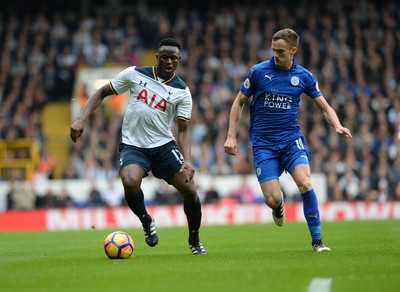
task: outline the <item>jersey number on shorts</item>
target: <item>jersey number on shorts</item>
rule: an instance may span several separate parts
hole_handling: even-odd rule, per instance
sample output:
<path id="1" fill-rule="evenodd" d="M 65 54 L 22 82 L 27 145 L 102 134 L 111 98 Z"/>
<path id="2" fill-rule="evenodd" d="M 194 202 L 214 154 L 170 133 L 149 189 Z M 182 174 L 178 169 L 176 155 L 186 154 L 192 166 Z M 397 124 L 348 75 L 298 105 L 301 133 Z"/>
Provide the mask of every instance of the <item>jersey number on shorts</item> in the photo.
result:
<path id="1" fill-rule="evenodd" d="M 184 160 L 184 157 L 183 156 L 178 149 L 172 149 L 171 151 L 176 158 L 179 163 L 182 164 L 183 164 Z"/>

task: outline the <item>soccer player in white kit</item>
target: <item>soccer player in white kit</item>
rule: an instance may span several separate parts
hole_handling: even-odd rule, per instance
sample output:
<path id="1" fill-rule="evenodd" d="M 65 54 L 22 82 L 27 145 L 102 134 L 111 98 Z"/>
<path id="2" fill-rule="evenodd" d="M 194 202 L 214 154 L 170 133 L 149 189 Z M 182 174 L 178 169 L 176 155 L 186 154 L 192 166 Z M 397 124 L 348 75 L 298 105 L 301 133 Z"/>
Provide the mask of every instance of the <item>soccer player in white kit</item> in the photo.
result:
<path id="1" fill-rule="evenodd" d="M 125 197 L 129 207 L 139 218 L 143 226 L 146 243 L 150 246 L 155 246 L 158 242 L 158 236 L 155 229 L 155 221 L 147 212 L 144 202 L 144 197 L 141 187 L 142 180 L 151 170 L 155 177 L 162 179 L 174 186 L 184 199 L 183 207 L 188 221 L 189 235 L 188 242 L 192 254 L 207 254 L 199 238 L 199 231 L 201 224 L 201 205 L 193 178 L 195 172 L 191 162 L 191 150 L 190 123 L 192 108 L 192 97 L 190 91 L 185 83 L 175 72 L 181 58 L 180 53 L 180 43 L 172 38 L 163 38 L 158 45 L 158 51 L 156 55 L 157 65 L 143 67 L 131 66 L 120 72 L 114 79 L 97 90 L 89 99 L 76 121 L 72 124 L 70 136 L 73 142 L 82 135 L 86 121 L 94 110 L 101 105 L 104 98 L 110 95 L 129 92 L 129 98 L 122 126 L 122 140 L 119 146 L 119 173 L 123 184 Z M 175 139 L 170 126 L 175 119 L 178 131 Z"/>

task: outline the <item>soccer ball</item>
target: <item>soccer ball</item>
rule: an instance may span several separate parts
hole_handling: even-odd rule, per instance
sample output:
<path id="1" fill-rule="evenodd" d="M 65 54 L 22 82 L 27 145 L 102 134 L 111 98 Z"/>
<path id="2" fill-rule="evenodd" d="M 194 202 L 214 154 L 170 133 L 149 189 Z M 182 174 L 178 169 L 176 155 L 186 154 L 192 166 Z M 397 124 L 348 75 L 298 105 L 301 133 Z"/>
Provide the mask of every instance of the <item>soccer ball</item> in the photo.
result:
<path id="1" fill-rule="evenodd" d="M 111 259 L 125 259 L 129 258 L 132 254 L 134 250 L 134 243 L 131 237 L 126 233 L 122 231 L 114 231 L 107 236 L 104 242 L 104 249 L 107 256 Z"/>

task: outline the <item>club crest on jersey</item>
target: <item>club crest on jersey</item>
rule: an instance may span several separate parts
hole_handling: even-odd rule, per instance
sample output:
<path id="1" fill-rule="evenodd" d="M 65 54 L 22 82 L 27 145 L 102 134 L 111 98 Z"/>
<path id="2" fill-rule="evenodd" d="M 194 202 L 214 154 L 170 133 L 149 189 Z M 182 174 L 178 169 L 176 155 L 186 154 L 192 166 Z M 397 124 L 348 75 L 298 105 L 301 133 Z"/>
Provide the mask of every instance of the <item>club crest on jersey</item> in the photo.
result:
<path id="1" fill-rule="evenodd" d="M 250 82 L 249 78 L 246 78 L 246 79 L 243 84 L 246 89 L 250 88 Z"/>
<path id="2" fill-rule="evenodd" d="M 171 95 L 174 93 L 170 91 L 169 90 L 168 95 L 167 101 L 169 101 L 171 97 Z"/>
<path id="3" fill-rule="evenodd" d="M 144 89 L 142 89 L 138 95 L 137 98 L 137 100 L 141 100 L 148 104 L 151 108 L 155 109 L 159 109 L 165 112 L 167 105 L 167 101 L 161 97 L 156 95 L 155 92 L 150 98 L 149 95 L 148 90 Z"/>
<path id="4" fill-rule="evenodd" d="M 297 86 L 299 83 L 299 78 L 295 76 L 293 76 L 290 81 L 293 86 Z"/>

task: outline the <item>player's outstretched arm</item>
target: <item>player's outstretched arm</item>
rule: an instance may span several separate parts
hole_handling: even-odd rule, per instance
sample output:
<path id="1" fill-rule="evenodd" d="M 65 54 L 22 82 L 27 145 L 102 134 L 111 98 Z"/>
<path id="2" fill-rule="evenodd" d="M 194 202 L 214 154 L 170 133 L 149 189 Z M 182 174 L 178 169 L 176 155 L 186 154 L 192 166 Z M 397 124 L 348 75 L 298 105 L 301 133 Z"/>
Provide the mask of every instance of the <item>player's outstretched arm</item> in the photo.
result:
<path id="1" fill-rule="evenodd" d="M 334 128 L 337 134 L 341 135 L 341 140 L 344 141 L 344 140 L 352 138 L 351 131 L 347 128 L 343 126 L 342 126 L 336 113 L 332 107 L 327 103 L 326 99 L 322 96 L 319 97 L 314 99 L 314 102 L 318 108 L 321 113 L 323 114 L 325 119 L 330 126 Z"/>
<path id="2" fill-rule="evenodd" d="M 110 84 L 106 84 L 99 89 L 89 98 L 82 111 L 78 117 L 71 126 L 70 131 L 70 136 L 73 142 L 76 142 L 77 138 L 79 138 L 82 134 L 87 120 L 92 112 L 101 105 L 102 102 L 105 97 L 114 94 L 113 90 L 111 88 Z"/>
<path id="3" fill-rule="evenodd" d="M 237 142 L 236 138 L 237 132 L 237 127 L 240 120 L 241 115 L 244 103 L 250 98 L 246 96 L 240 91 L 239 91 L 232 105 L 230 113 L 228 133 L 227 132 L 227 137 L 226 141 L 224 145 L 224 149 L 226 153 L 232 155 L 236 155 L 237 153 Z"/>

